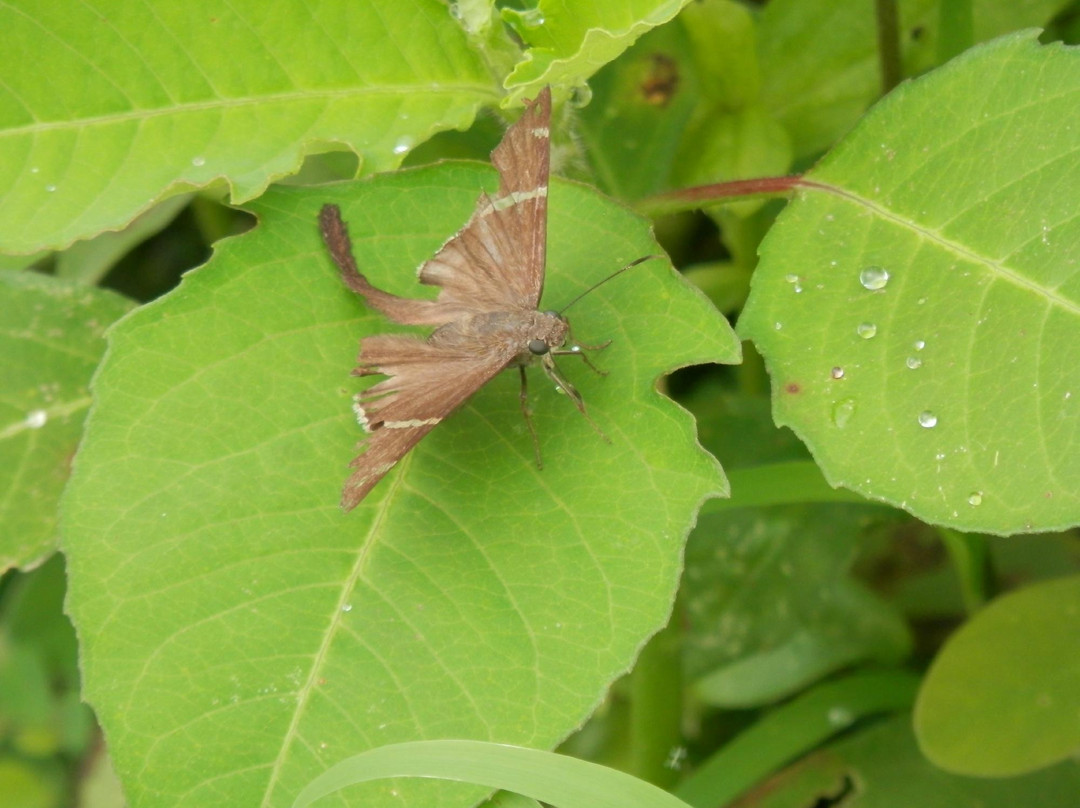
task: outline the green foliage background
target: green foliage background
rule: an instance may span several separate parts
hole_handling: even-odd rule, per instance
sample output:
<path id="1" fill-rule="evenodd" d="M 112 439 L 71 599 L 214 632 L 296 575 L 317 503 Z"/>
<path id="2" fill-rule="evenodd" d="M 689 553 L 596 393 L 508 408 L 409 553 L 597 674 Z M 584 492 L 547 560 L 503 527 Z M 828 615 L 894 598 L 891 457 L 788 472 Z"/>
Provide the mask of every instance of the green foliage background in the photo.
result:
<path id="1" fill-rule="evenodd" d="M 0 323 L 0 557 L 11 571 L 0 580 L 0 792 L 25 806 L 131 806 L 288 805 L 321 771 L 367 748 L 366 782 L 317 804 L 467 805 L 496 788 L 558 781 L 566 806 L 629 798 L 645 805 L 803 804 L 820 798 L 864 806 L 954 803 L 1069 805 L 1077 784 L 1075 609 L 1080 478 L 1080 296 L 1080 56 L 1080 6 L 1060 0 L 899 3 L 892 36 L 862 0 L 538 2 L 379 0 L 255 4 L 92 1 L 74 6 L 17 0 L 0 9 Z M 546 467 L 535 469 L 511 374 L 497 379 L 428 438 L 352 515 L 337 510 L 337 492 L 360 434 L 349 409 L 357 338 L 389 327 L 342 287 L 317 237 L 316 212 L 328 200 L 344 208 L 363 272 L 397 294 L 422 294 L 411 272 L 466 220 L 478 193 L 496 180 L 484 161 L 518 107 L 547 83 L 554 89 L 553 180 L 545 305 L 556 308 L 633 258 L 667 251 L 684 276 L 655 259 L 599 288 L 567 313 L 581 342 L 613 341 L 594 357 L 607 376 L 564 361 L 610 446 L 537 374 L 530 391 Z M 572 735 L 562 750 L 623 769 L 672 793 L 630 785 L 564 759 L 448 745 L 431 758 L 386 743 L 455 737 L 550 748 Z M 788 207 L 756 195 L 723 204 L 720 189 L 680 198 L 680 188 L 805 171 Z M 661 375 L 691 364 L 740 362 L 740 345 L 722 315 L 736 319 L 747 346 L 742 365 Z M 909 81 L 880 98 L 882 64 L 891 59 Z M 464 782 L 378 779 L 417 772 Z M 503 793 L 493 805 L 537 804 Z"/>

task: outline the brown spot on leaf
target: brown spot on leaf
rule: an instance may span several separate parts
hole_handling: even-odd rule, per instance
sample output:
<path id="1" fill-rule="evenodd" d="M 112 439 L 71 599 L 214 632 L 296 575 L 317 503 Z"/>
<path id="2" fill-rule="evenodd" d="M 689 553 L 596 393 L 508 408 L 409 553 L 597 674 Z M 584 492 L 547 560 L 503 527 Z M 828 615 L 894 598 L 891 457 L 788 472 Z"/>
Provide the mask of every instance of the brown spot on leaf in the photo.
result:
<path id="1" fill-rule="evenodd" d="M 671 101 L 677 91 L 680 79 L 676 62 L 670 57 L 665 54 L 657 52 L 651 55 L 651 71 L 643 80 L 641 84 L 641 92 L 645 102 L 653 106 L 666 107 Z"/>
<path id="2" fill-rule="evenodd" d="M 786 393 L 794 395 L 801 393 L 802 390 L 801 385 L 795 382 L 790 382 L 785 385 L 784 389 Z"/>

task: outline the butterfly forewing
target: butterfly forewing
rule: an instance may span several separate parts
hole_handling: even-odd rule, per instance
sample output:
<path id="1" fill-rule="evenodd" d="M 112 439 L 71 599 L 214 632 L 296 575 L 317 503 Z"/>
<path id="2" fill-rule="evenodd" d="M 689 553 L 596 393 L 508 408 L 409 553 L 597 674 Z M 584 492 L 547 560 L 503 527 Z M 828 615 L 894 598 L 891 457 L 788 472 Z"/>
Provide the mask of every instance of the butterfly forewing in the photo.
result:
<path id="1" fill-rule="evenodd" d="M 542 293 L 546 255 L 547 198 L 550 156 L 549 129 L 551 107 L 550 90 L 545 88 L 510 129 L 491 157 L 500 175 L 500 185 L 496 196 L 481 195 L 472 218 L 435 256 L 422 266 L 419 275 L 421 282 L 442 287 L 439 303 L 464 305 L 471 310 L 536 309 Z"/>

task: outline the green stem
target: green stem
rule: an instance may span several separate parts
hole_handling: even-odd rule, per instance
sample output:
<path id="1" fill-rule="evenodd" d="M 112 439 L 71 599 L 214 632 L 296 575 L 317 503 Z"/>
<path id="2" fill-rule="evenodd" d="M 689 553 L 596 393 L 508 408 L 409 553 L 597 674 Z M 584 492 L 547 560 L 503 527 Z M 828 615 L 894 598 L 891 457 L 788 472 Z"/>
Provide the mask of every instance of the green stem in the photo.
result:
<path id="1" fill-rule="evenodd" d="M 938 527 L 938 532 L 952 560 L 959 578 L 964 606 L 969 615 L 976 613 L 990 598 L 991 580 L 988 546 L 985 537 L 977 534 L 965 534 L 948 528 Z"/>
<path id="2" fill-rule="evenodd" d="M 878 37 L 879 60 L 881 69 L 882 93 L 884 95 L 891 91 L 900 81 L 902 76 L 899 36 L 899 21 L 896 0 L 875 0 Z"/>
<path id="3" fill-rule="evenodd" d="M 669 788 L 678 778 L 674 757 L 683 744 L 681 728 L 683 682 L 680 650 L 679 609 L 677 604 L 675 612 L 668 626 L 651 639 L 643 649 L 631 674 L 630 751 L 628 765 L 629 773 L 663 788 Z"/>

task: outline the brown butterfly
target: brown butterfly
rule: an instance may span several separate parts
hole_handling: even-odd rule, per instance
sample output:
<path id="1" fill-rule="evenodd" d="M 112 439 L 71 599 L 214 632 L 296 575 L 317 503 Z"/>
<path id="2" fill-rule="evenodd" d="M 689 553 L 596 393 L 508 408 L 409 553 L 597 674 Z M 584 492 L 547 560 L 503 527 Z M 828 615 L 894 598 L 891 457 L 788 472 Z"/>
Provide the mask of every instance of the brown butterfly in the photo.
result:
<path id="1" fill-rule="evenodd" d="M 501 180 L 495 197 L 482 193 L 470 221 L 419 269 L 419 282 L 442 288 L 436 300 L 402 298 L 375 288 L 357 269 L 346 228 L 336 205 L 325 205 L 319 214 L 322 236 L 347 286 L 394 322 L 406 325 L 432 325 L 437 327 L 426 340 L 404 335 L 382 334 L 362 338 L 356 376 L 380 374 L 388 377 L 361 393 L 355 406 L 358 419 L 369 433 L 365 451 L 350 463 L 354 471 L 344 485 L 341 503 L 346 511 L 356 506 L 379 481 L 415 444 L 501 370 L 514 366 L 520 369 L 522 407 L 540 465 L 539 449 L 527 406 L 525 366 L 538 359 L 546 373 L 588 419 L 583 399 L 555 366 L 553 354 L 583 355 L 580 345 L 564 350 L 570 334 L 568 322 L 558 312 L 537 310 L 545 275 L 551 91 L 546 87 L 507 132 L 491 156 Z"/>

